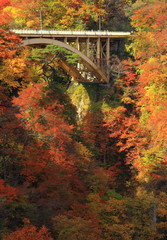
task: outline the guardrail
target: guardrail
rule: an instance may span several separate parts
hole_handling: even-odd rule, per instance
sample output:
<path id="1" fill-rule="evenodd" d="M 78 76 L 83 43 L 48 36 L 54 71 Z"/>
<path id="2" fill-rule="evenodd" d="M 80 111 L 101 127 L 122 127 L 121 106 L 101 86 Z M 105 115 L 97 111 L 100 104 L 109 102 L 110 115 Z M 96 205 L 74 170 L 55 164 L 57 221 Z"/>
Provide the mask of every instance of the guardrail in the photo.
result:
<path id="1" fill-rule="evenodd" d="M 16 34 L 25 35 L 23 34 L 34 35 L 38 34 L 47 35 L 84 35 L 88 36 L 92 35 L 99 36 L 127 36 L 127 37 L 131 35 L 131 33 L 129 32 L 121 32 L 103 31 L 96 31 L 92 30 L 86 31 L 80 30 L 82 31 L 70 30 L 48 30 L 42 29 L 44 30 L 28 29 L 11 29 L 11 31 L 15 32 Z"/>

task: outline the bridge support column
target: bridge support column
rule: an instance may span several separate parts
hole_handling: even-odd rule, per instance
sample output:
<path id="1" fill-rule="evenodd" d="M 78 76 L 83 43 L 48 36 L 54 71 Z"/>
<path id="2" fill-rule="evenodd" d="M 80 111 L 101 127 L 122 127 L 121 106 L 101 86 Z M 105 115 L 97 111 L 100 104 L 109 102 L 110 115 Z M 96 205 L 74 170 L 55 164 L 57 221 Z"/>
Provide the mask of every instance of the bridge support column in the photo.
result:
<path id="1" fill-rule="evenodd" d="M 80 45 L 79 38 L 77 37 L 75 42 L 76 44 L 76 48 L 79 52 L 80 50 Z"/>
<path id="2" fill-rule="evenodd" d="M 109 60 L 110 62 L 110 38 L 107 38 L 106 43 L 106 56 L 107 70 L 107 75 L 109 78 L 109 72 L 110 74 L 109 68 L 110 64 Z"/>
<path id="3" fill-rule="evenodd" d="M 110 38 L 107 38 L 106 45 L 106 60 L 109 61 L 110 57 Z"/>
<path id="4" fill-rule="evenodd" d="M 89 47 L 90 43 L 90 39 L 88 37 L 86 40 L 86 56 L 89 57 L 90 55 Z"/>
<path id="5" fill-rule="evenodd" d="M 64 37 L 64 41 L 67 45 L 68 44 L 67 37 Z"/>
<path id="6" fill-rule="evenodd" d="M 79 41 L 79 40 L 78 36 L 75 41 L 76 47 L 76 48 L 79 52 L 81 49 L 81 45 Z M 80 70 L 81 69 L 81 65 L 78 61 L 77 65 L 77 69 Z"/>
<path id="7" fill-rule="evenodd" d="M 97 41 L 96 45 L 97 43 L 96 55 L 97 61 L 97 65 L 100 66 L 100 57 L 101 53 L 100 49 L 101 51 L 100 43 L 100 39 L 98 36 Z"/>

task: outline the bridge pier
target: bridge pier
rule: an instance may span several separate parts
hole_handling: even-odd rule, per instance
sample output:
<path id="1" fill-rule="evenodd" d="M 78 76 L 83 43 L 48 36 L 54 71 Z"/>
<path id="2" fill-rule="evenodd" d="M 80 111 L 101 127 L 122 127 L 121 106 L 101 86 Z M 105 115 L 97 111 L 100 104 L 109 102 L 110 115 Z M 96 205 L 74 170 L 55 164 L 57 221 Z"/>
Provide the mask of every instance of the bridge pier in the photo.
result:
<path id="1" fill-rule="evenodd" d="M 90 40 L 89 36 L 86 40 L 86 54 L 89 59 L 90 56 Z"/>
<path id="2" fill-rule="evenodd" d="M 97 38 L 96 47 L 96 53 L 97 65 L 100 66 L 101 52 L 101 46 L 100 37 Z"/>

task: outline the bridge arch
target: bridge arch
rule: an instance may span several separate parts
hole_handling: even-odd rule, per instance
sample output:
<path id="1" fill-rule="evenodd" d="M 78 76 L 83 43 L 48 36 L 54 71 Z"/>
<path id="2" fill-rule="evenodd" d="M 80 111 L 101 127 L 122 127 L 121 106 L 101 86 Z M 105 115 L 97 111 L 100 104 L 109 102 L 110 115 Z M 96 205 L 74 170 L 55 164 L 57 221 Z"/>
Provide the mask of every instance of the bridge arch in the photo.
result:
<path id="1" fill-rule="evenodd" d="M 82 63 L 86 66 L 89 71 L 93 73 L 96 78 L 97 78 L 99 82 L 107 82 L 109 81 L 107 77 L 105 75 L 100 69 L 100 68 L 93 63 L 88 57 L 81 52 L 75 48 L 71 46 L 70 45 L 60 41 L 52 39 L 46 38 L 31 38 L 33 39 L 29 39 L 23 40 L 21 46 L 36 45 L 40 45 L 45 44 L 47 45 L 51 44 L 66 48 L 68 50 L 78 55 L 81 59 Z"/>

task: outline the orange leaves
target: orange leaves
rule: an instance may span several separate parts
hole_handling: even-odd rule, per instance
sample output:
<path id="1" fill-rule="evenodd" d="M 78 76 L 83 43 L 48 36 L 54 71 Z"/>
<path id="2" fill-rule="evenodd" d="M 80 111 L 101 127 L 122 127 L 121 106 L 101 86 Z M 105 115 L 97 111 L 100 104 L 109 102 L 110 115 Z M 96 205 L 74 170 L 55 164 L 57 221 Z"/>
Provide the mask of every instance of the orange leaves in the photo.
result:
<path id="1" fill-rule="evenodd" d="M 33 86 L 31 86 L 26 89 L 22 90 L 19 97 L 14 99 L 14 104 L 20 106 L 20 114 L 16 115 L 22 120 L 24 128 L 34 137 L 35 141 L 39 148 L 44 147 L 43 154 L 45 153 L 44 157 L 44 161 L 49 161 L 51 165 L 57 164 L 63 166 L 73 165 L 73 158 L 71 154 L 67 154 L 73 142 L 71 137 L 73 126 L 68 124 L 64 119 L 65 117 L 63 112 L 64 108 L 54 97 L 54 91 L 50 90 L 45 90 L 45 87 L 40 84 L 36 84 Z M 35 158 L 35 155 L 32 157 Z"/>
<path id="2" fill-rule="evenodd" d="M 141 67 L 143 70 L 139 78 L 139 85 L 140 101 L 139 99 L 138 105 L 142 107 L 141 110 L 142 115 L 141 116 L 141 122 L 144 122 L 143 121 L 146 116 L 146 112 L 148 113 L 147 120 L 148 121 L 144 123 L 148 130 L 149 129 L 152 133 L 152 140 L 155 144 L 155 145 L 167 140 L 165 136 L 166 136 L 166 125 L 167 117 L 166 119 L 167 112 L 167 108 L 166 103 L 167 99 L 166 95 L 167 93 L 165 85 L 166 85 L 166 67 L 160 59 L 163 59 L 163 57 L 157 58 L 152 57 L 148 61 L 144 63 Z"/>
<path id="3" fill-rule="evenodd" d="M 144 7 L 141 9 L 137 10 L 135 14 L 132 17 L 132 25 L 135 27 L 140 28 L 140 30 L 144 30 L 148 31 L 153 30 L 158 30 L 163 29 L 165 25 L 165 21 L 167 20 L 166 12 L 167 6 L 165 2 L 165 0 L 161 0 L 156 3 L 146 3 Z"/>
<path id="4" fill-rule="evenodd" d="M 152 141 L 154 144 L 155 145 L 160 145 L 161 147 L 165 147 L 164 145 L 167 141 L 167 105 L 165 102 L 164 104 L 159 106 L 160 107 L 154 106 L 154 109 L 156 110 L 153 111 L 148 120 L 148 124 L 147 127 L 152 131 L 153 137 Z"/>
<path id="5" fill-rule="evenodd" d="M 68 123 L 65 119 L 66 117 L 65 113 L 66 109 L 60 102 L 56 91 L 49 89 L 45 82 L 44 84 L 34 84 L 34 86 L 30 86 L 26 89 L 22 90 L 19 97 L 14 99 L 14 104 L 20 107 L 20 113 L 16 116 L 22 121 L 22 125 L 28 133 L 29 144 L 24 147 L 24 151 L 22 157 L 22 164 L 23 166 L 22 173 L 25 177 L 26 181 L 26 185 L 30 187 L 33 191 L 34 187 L 37 195 L 42 197 L 35 201 L 42 201 L 46 203 L 49 198 L 51 202 L 54 198 L 61 203 L 63 196 L 67 196 L 63 204 L 68 204 L 73 200 L 73 196 L 77 194 L 77 198 L 83 196 L 84 189 L 78 178 L 75 165 L 77 165 L 78 157 L 72 137 L 73 130 L 73 126 Z M 86 158 L 87 156 L 82 157 Z"/>
<path id="6" fill-rule="evenodd" d="M 30 239 L 37 240 L 53 240 L 53 239 L 50 235 L 46 227 L 44 226 L 43 226 L 39 229 L 32 225 L 28 219 L 24 219 L 24 225 L 23 227 L 18 229 L 14 232 L 11 233 L 3 238 L 3 240 L 32 240 Z"/>
<path id="7" fill-rule="evenodd" d="M 4 13 L 3 10 L 5 7 L 10 5 L 11 1 L 9 0 L 1 0 L 0 3 L 0 26 L 7 23 L 7 21 L 6 21 L 9 17 L 9 15 Z"/>
<path id="8" fill-rule="evenodd" d="M 120 168 L 121 164 L 122 163 L 118 161 L 117 163 L 110 167 L 109 167 L 107 171 L 109 176 L 109 180 L 110 184 L 112 184 L 114 186 L 118 177 L 118 176 L 121 172 Z"/>
<path id="9" fill-rule="evenodd" d="M 132 63 L 131 64 L 129 60 L 129 62 L 125 60 L 125 61 L 122 62 L 124 66 L 125 77 L 124 75 L 122 78 L 123 82 L 127 87 L 130 86 L 136 82 L 137 76 L 136 72 L 135 71 L 135 66 L 136 68 L 139 64 L 139 61 L 136 61 Z"/>
<path id="10" fill-rule="evenodd" d="M 1 0 L 0 3 L 0 11 L 6 6 L 10 5 L 10 0 Z"/>
<path id="11" fill-rule="evenodd" d="M 105 10 L 101 7 L 102 8 L 98 7 L 97 6 L 93 1 L 88 4 L 83 2 L 82 6 L 80 7 L 78 11 L 79 15 L 79 16 L 85 23 L 89 23 L 92 20 L 97 21 L 98 19 L 98 15 L 104 16 L 106 14 Z"/>
<path id="12" fill-rule="evenodd" d="M 83 4 L 83 0 L 73 0 L 70 2 L 71 6 L 71 7 L 76 8 L 81 8 L 79 7 Z"/>
<path id="13" fill-rule="evenodd" d="M 40 141 L 47 142 L 50 147 L 50 154 L 57 155 L 57 161 L 59 158 L 59 153 L 61 157 L 61 151 L 64 151 L 65 146 L 68 141 L 69 145 L 71 141 L 70 135 L 72 131 L 73 127 L 68 124 L 63 118 L 63 106 L 50 97 L 53 93 L 51 90 L 46 94 L 42 85 L 41 84 L 37 84 L 21 91 L 19 98 L 15 98 L 14 103 L 20 105 L 21 115 L 17 115 L 25 122 L 25 126 L 27 130 L 32 131 L 33 135 Z"/>
<path id="14" fill-rule="evenodd" d="M 15 55 L 18 47 L 18 45 L 21 41 L 21 39 L 10 31 L 2 29 L 0 25 L 0 62 L 1 60 L 0 69 L 1 67 L 0 76 L 1 82 L 3 85 L 4 86 L 10 86 L 15 87 L 19 84 L 12 79 L 10 78 L 14 75 L 13 73 L 13 69 L 9 69 L 11 70 L 9 72 L 7 68 L 11 68 L 11 62 L 15 61 L 15 65 L 19 65 L 18 64 L 14 58 Z M 5 65 L 6 63 L 6 67 L 5 69 Z M 9 75 L 7 74 L 8 72 L 9 74 Z"/>
<path id="15" fill-rule="evenodd" d="M 107 126 L 109 131 L 110 131 L 109 134 L 110 138 L 114 138 L 116 141 L 116 145 L 119 149 L 120 152 L 125 151 L 130 151 L 131 148 L 135 147 L 138 143 L 137 137 L 139 133 L 138 125 L 138 121 L 134 115 L 133 115 L 126 117 L 126 109 L 122 107 L 118 107 L 113 113 L 109 112 L 107 113 L 105 121 L 105 126 Z"/>
<path id="16" fill-rule="evenodd" d="M 165 156 L 164 161 L 165 165 L 167 165 L 167 156 Z"/>
<path id="17" fill-rule="evenodd" d="M 18 194 L 18 193 L 17 189 L 6 184 L 5 185 L 5 181 L 1 179 L 0 180 L 0 202 L 2 201 L 8 203 L 6 202 L 10 202 L 16 199 Z"/>
<path id="18" fill-rule="evenodd" d="M 134 49 L 135 53 L 135 57 L 142 59 L 147 59 L 151 56 L 159 56 L 160 54 L 164 54 L 166 51 L 166 47 L 167 47 L 165 39 L 166 39 L 166 32 L 167 14 L 166 16 L 167 8 L 167 4 L 162 0 L 156 3 L 152 3 L 148 4 L 141 10 L 141 9 L 136 12 L 137 13 L 133 15 L 132 20 L 132 25 L 136 28 L 137 32 L 137 33 L 134 34 L 134 42 L 132 45 Z"/>
<path id="19" fill-rule="evenodd" d="M 120 106 L 115 109 L 110 110 L 112 111 L 105 112 L 106 117 L 105 118 L 105 126 L 107 126 L 110 131 L 110 135 L 111 137 L 115 137 L 117 136 L 117 132 L 115 131 L 116 129 L 121 131 L 120 128 L 121 123 L 124 118 L 124 114 L 126 111 L 126 109 L 124 107 Z"/>
<path id="20" fill-rule="evenodd" d="M 60 29 L 85 29 L 85 23 L 89 24 L 89 23 L 98 21 L 98 16 L 105 16 L 106 14 L 104 1 L 93 1 L 73 0 L 69 1 L 65 0 L 64 1 L 58 0 L 52 1 L 48 0 L 42 1 L 44 0 L 26 0 L 22 1 L 14 0 L 10 0 L 11 4 L 7 6 L 4 3 L 4 8 L 3 15 L 9 16 L 13 19 L 8 19 L 12 28 L 26 28 L 24 27 L 33 28 L 40 28 L 40 19 L 39 12 L 36 12 L 36 10 L 40 10 L 42 14 L 42 19 L 43 27 L 55 28 Z"/>
<path id="21" fill-rule="evenodd" d="M 39 26 L 40 23 L 38 22 L 40 21 L 37 13 L 36 14 L 36 9 L 39 9 L 39 4 L 38 4 L 40 0 L 35 0 L 37 1 L 31 0 L 26 0 L 22 1 L 14 0 L 10 0 L 11 4 L 3 9 L 3 14 L 4 14 L 11 17 L 7 19 L 7 21 L 11 28 L 16 28 L 31 27 L 35 27 Z"/>
<path id="22" fill-rule="evenodd" d="M 1 28 L 0 29 L 0 58 L 2 59 L 9 58 L 13 57 L 13 56 L 16 52 L 16 50 L 18 46 L 18 45 L 21 41 L 17 36 L 10 31 L 6 31 Z"/>
<path id="23" fill-rule="evenodd" d="M 138 176 L 140 180 L 149 181 L 158 179 L 160 168 L 163 173 L 163 166 L 164 157 L 166 154 L 166 144 L 167 140 L 166 136 L 167 132 L 167 109 L 166 100 L 167 102 L 166 77 L 167 68 L 166 61 L 166 54 L 167 44 L 166 46 L 167 24 L 167 6 L 166 1 L 162 0 L 158 1 L 148 1 L 143 8 L 137 11 L 132 17 L 132 25 L 136 28 L 137 32 L 133 36 L 133 41 L 131 45 L 133 49 L 134 57 L 141 60 L 138 66 L 138 85 L 136 89 L 138 98 L 136 105 L 140 113 L 140 117 L 138 127 L 140 126 L 141 130 L 139 133 L 139 144 L 136 145 L 134 152 L 138 152 L 138 154 L 133 156 L 134 158 L 133 165 L 139 172 Z"/>

